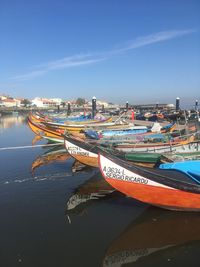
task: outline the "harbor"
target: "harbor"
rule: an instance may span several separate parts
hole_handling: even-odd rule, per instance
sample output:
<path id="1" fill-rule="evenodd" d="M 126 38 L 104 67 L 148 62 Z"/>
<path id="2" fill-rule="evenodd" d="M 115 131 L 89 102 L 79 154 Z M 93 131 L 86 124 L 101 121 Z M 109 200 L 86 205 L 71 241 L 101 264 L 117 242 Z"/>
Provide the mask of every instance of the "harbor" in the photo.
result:
<path id="1" fill-rule="evenodd" d="M 7 0 L 0 2 L 0 24 L 1 34 L 0 57 L 0 258 L 0 267 L 195 267 L 199 267 L 200 241 L 199 229 L 200 215 L 200 56 L 199 50 L 200 38 L 200 0 L 149 1 L 141 0 L 111 1 L 79 1 L 59 0 L 43 1 Z"/>
<path id="2" fill-rule="evenodd" d="M 1 235 L 1 261 L 4 266 L 40 266 L 44 264 L 50 266 L 60 265 L 79 266 L 122 266 L 127 263 L 136 266 L 145 266 L 146 262 L 151 262 L 155 266 L 166 265 L 170 263 L 180 263 L 185 267 L 193 259 L 198 258 L 199 245 L 198 234 L 193 234 L 198 228 L 198 213 L 193 213 L 186 211 L 167 211 L 129 196 L 118 190 L 105 180 L 98 167 L 91 162 L 85 153 L 81 154 L 82 147 L 78 149 L 79 153 L 74 154 L 73 146 L 79 145 L 77 142 L 69 145 L 73 152 L 67 150 L 63 144 L 51 142 L 41 136 L 37 137 L 28 124 L 31 112 L 24 115 L 16 114 L 1 116 L 0 121 L 1 128 L 0 149 L 0 166 L 1 170 L 0 193 L 1 213 L 2 219 L 0 223 Z M 135 120 L 134 124 L 149 127 L 156 122 Z M 173 233 L 162 235 L 160 231 L 166 232 L 165 225 L 173 226 Z M 145 237 L 145 232 L 154 227 L 154 236 Z M 150 158 L 151 166 L 156 155 L 155 151 Z M 109 177 L 116 177 L 116 173 L 109 173 Z M 131 159 L 137 164 L 132 152 Z M 166 127 L 167 123 L 163 122 L 162 127 Z M 198 159 L 198 150 L 194 156 Z M 130 226 L 130 234 L 126 234 Z M 65 139 L 71 142 L 75 139 Z M 83 155 L 87 157 L 84 163 Z M 176 160 L 180 160 L 180 153 Z M 183 252 L 186 254 L 183 261 Z M 128 123 L 133 122 L 129 118 Z M 185 127 L 183 123 L 181 130 Z M 117 122 L 117 117 L 113 117 Z M 195 160 L 193 156 L 190 160 Z M 126 158 L 130 157 L 127 153 Z"/>

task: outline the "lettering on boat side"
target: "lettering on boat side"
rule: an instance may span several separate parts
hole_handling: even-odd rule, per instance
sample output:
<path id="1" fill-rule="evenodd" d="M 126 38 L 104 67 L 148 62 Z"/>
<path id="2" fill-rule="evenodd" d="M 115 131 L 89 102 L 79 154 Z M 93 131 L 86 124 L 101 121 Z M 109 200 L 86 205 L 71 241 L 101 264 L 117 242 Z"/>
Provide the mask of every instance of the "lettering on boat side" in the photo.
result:
<path id="1" fill-rule="evenodd" d="M 81 148 L 73 146 L 68 146 L 67 148 L 70 154 L 78 155 L 87 156 L 89 157 L 90 155 L 89 156 L 89 152 L 85 151 L 82 151 Z"/>
<path id="2" fill-rule="evenodd" d="M 114 167 L 108 167 L 104 166 L 103 169 L 104 174 L 105 172 L 106 177 L 113 179 L 115 179 L 125 181 L 137 183 L 144 184 L 148 184 L 148 179 L 144 178 L 145 177 L 135 176 L 136 177 L 130 176 L 125 174 L 124 169 L 122 169 Z"/>
<path id="3" fill-rule="evenodd" d="M 70 154 L 72 154 L 85 156 L 89 157 L 89 153 L 88 152 L 84 152 L 78 151 L 77 152 L 75 151 Z"/>

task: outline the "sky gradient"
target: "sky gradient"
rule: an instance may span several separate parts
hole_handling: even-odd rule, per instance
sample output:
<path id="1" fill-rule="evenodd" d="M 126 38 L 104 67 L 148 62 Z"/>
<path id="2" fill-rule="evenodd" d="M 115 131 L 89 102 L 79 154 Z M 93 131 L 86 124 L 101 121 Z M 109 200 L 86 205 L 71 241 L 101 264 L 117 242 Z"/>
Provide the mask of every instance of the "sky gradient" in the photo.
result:
<path id="1" fill-rule="evenodd" d="M 89 99 L 95 96 L 99 99 L 120 103 L 128 101 L 133 104 L 142 103 L 169 102 L 174 104 L 176 96 L 186 103 L 192 103 L 200 97 L 200 0 L 150 0 L 103 0 L 99 1 L 41 0 L 28 1 L 24 0 L 0 0 L 0 30 L 1 34 L 0 49 L 0 93 L 6 93 L 16 97 L 18 96 L 32 98 L 37 96 L 46 97 L 60 97 L 66 99 L 74 99 L 78 97 L 85 97 Z"/>

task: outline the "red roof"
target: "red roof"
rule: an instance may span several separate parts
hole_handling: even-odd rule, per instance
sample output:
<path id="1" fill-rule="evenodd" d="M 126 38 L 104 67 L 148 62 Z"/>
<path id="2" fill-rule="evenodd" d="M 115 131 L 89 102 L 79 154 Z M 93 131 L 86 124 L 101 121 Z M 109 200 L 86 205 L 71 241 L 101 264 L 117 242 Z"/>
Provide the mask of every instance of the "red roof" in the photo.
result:
<path id="1" fill-rule="evenodd" d="M 11 102 L 12 103 L 17 101 L 13 99 L 12 99 L 4 99 L 3 102 Z"/>

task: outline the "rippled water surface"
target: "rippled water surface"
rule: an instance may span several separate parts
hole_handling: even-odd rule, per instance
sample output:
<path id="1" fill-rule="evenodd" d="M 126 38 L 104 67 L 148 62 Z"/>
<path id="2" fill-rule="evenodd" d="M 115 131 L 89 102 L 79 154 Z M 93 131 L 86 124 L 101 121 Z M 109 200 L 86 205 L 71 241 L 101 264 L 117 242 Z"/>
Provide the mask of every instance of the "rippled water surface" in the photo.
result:
<path id="1" fill-rule="evenodd" d="M 115 191 L 106 183 L 96 169 L 87 168 L 74 161 L 61 146 L 52 146 L 29 148 L 21 148 L 21 146 L 31 146 L 34 135 L 27 126 L 25 117 L 17 116 L 0 117 L 0 148 L 19 147 L 18 149 L 0 150 L 0 266 L 7 267 L 24 266 L 33 267 L 47 266 L 90 267 L 105 266 L 110 267 L 127 266 L 179 266 L 199 266 L 200 240 L 200 214 L 195 213 L 171 212 L 155 208 L 142 204 Z M 40 140 L 35 145 L 46 144 L 46 141 Z"/>

